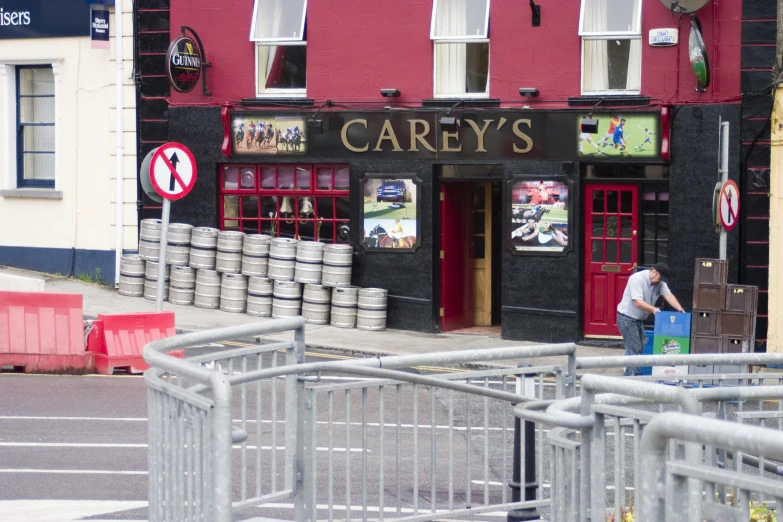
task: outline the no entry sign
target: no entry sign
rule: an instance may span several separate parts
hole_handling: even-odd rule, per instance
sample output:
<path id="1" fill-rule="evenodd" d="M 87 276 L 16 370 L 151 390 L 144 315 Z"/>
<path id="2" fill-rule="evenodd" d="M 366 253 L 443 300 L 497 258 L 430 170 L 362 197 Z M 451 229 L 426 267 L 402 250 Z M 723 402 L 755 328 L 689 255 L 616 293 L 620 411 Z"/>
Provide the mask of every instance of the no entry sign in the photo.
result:
<path id="1" fill-rule="evenodd" d="M 161 146 L 153 156 L 150 169 L 150 178 L 153 186 L 158 194 L 169 200 L 177 200 L 186 196 L 192 189 L 196 182 L 197 172 L 196 162 L 192 153 L 182 144 L 171 142 Z"/>
<path id="2" fill-rule="evenodd" d="M 737 185 L 734 181 L 728 180 L 721 187 L 719 203 L 720 217 L 723 228 L 727 231 L 731 231 L 736 225 L 739 218 L 739 211 L 740 203 L 739 190 Z"/>

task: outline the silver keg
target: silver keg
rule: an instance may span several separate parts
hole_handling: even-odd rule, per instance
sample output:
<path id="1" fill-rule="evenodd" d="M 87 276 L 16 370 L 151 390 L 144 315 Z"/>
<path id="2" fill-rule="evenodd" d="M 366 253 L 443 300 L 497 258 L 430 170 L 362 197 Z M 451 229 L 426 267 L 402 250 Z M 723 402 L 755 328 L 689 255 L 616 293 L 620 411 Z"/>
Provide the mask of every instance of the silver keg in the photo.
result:
<path id="1" fill-rule="evenodd" d="M 345 286 L 332 289 L 331 318 L 331 325 L 336 327 L 345 328 L 354 328 L 356 324 L 356 320 L 358 301 L 358 292 L 359 288 L 354 286 Z"/>
<path id="2" fill-rule="evenodd" d="M 183 305 L 192 305 L 194 302 L 196 278 L 196 271 L 192 268 L 184 266 L 171 266 L 171 273 L 168 301 L 174 304 Z"/>
<path id="3" fill-rule="evenodd" d="M 254 234 L 252 235 L 247 235 L 244 240 L 242 260 L 242 274 L 248 276 L 263 277 L 267 275 L 269 258 L 271 237 L 263 234 Z"/>
<path id="4" fill-rule="evenodd" d="M 220 299 L 220 310 L 233 313 L 245 313 L 246 309 L 247 293 L 247 277 L 240 274 L 234 274 L 224 273 L 222 277 Z"/>
<path id="5" fill-rule="evenodd" d="M 121 255 L 119 286 L 119 294 L 126 296 L 139 297 L 144 294 L 145 275 L 145 261 L 138 255 Z"/>
<path id="6" fill-rule="evenodd" d="M 195 307 L 206 309 L 215 309 L 219 308 L 221 288 L 221 278 L 219 272 L 212 270 L 197 270 L 196 277 L 194 304 Z"/>
<path id="7" fill-rule="evenodd" d="M 214 270 L 216 261 L 218 235 L 219 229 L 208 227 L 197 227 L 192 230 L 189 264 L 190 267 L 201 270 Z"/>
<path id="8" fill-rule="evenodd" d="M 272 316 L 273 318 L 294 317 L 299 316 L 302 303 L 301 284 L 291 281 L 281 281 L 277 280 L 274 282 Z"/>
<path id="9" fill-rule="evenodd" d="M 247 311 L 248 315 L 259 317 L 267 317 L 271 316 L 272 310 L 273 288 L 273 280 L 263 277 L 248 277 Z"/>
<path id="10" fill-rule="evenodd" d="M 351 282 L 351 278 L 353 249 L 350 245 L 344 244 L 335 244 L 333 245 L 327 245 L 324 247 L 322 280 L 321 284 L 332 287 L 343 286 L 349 286 Z"/>
<path id="11" fill-rule="evenodd" d="M 174 266 L 187 266 L 189 262 L 193 226 L 189 224 L 173 223 L 168 226 L 168 232 L 166 254 L 166 263 Z"/>
<path id="12" fill-rule="evenodd" d="M 295 265 L 297 244 L 297 240 L 288 238 L 273 238 L 271 242 L 268 269 L 268 278 L 281 281 L 293 281 L 295 273 Z"/>
<path id="13" fill-rule="evenodd" d="M 324 325 L 329 323 L 330 308 L 331 302 L 331 289 L 318 284 L 304 284 L 302 303 L 302 310 L 301 314 L 307 323 L 314 324 Z"/>
<path id="14" fill-rule="evenodd" d="M 149 261 L 159 261 L 159 256 L 162 222 L 160 219 L 145 219 L 140 221 L 139 256 L 143 259 Z"/>
<path id="15" fill-rule="evenodd" d="M 387 309 L 387 299 L 388 291 L 384 289 L 374 288 L 365 288 L 358 291 L 358 304 L 356 322 L 356 328 L 360 330 L 377 331 L 386 329 Z"/>
<path id="16" fill-rule="evenodd" d="M 300 241 L 297 245 L 296 252 L 295 275 L 295 281 L 300 283 L 317 284 L 321 283 L 323 264 L 323 255 L 324 243 L 312 241 Z"/>
<path id="17" fill-rule="evenodd" d="M 233 231 L 223 231 L 218 234 L 216 262 L 216 271 L 223 273 L 239 274 L 241 271 L 243 242 L 245 234 L 241 232 Z"/>
<path id="18" fill-rule="evenodd" d="M 144 298 L 146 299 L 155 301 L 157 297 L 158 271 L 159 262 L 147 261 L 145 269 Z M 170 266 L 166 265 L 164 273 L 164 286 L 163 299 L 166 300 L 168 296 L 170 281 Z"/>

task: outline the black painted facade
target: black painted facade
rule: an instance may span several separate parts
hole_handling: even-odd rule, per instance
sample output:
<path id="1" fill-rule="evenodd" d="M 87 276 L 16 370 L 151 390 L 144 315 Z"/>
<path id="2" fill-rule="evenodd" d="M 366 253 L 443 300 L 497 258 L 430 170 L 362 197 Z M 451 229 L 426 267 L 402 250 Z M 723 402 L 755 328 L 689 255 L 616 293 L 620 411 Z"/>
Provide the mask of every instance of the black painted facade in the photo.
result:
<path id="1" fill-rule="evenodd" d="M 585 182 L 579 161 L 537 161 L 521 159 L 435 161 L 431 159 L 397 160 L 390 154 L 365 160 L 358 154 L 342 157 L 275 157 L 269 158 L 227 157 L 222 154 L 223 130 L 219 107 L 178 107 L 168 109 L 168 140 L 186 143 L 198 161 L 199 180 L 189 197 L 172 205 L 172 220 L 190 223 L 197 226 L 218 226 L 218 164 L 267 162 L 344 163 L 351 165 L 351 241 L 355 248 L 353 285 L 388 288 L 390 295 L 388 321 L 389 327 L 428 332 L 438 331 L 439 289 L 439 182 L 435 173 L 436 164 L 501 165 L 504 191 L 509 187 L 505 182 L 524 175 L 565 175 L 572 183 L 573 224 L 569 239 L 575 248 L 562 257 L 516 255 L 502 248 L 501 293 L 502 334 L 504 338 L 538 341 L 574 341 L 582 338 L 583 275 L 582 198 Z M 718 235 L 714 231 L 710 214 L 712 192 L 716 181 L 719 117 L 738 129 L 740 122 L 740 105 L 675 106 L 672 123 L 672 160 L 669 168 L 670 214 L 670 246 L 669 263 L 673 271 L 672 286 L 683 303 L 691 303 L 694 259 L 698 257 L 716 257 L 718 250 Z M 403 172 L 416 174 L 421 180 L 421 248 L 411 253 L 368 252 L 358 246 L 361 238 L 359 181 L 367 172 Z M 737 237 L 730 234 L 730 282 L 737 282 Z M 739 180 L 739 142 L 735 139 L 731 145 L 730 178 Z M 503 238 L 509 235 L 504 219 Z"/>

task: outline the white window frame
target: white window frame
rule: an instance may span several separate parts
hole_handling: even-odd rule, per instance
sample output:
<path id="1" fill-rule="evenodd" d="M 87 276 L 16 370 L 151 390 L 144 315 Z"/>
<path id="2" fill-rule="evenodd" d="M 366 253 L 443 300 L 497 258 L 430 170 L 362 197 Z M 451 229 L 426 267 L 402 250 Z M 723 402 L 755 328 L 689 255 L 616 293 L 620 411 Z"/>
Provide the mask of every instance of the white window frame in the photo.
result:
<path id="1" fill-rule="evenodd" d="M 2 94 L 1 100 L 5 121 L 0 122 L 2 138 L 2 165 L 4 172 L 2 188 L 10 192 L 2 196 L 28 196 L 39 193 L 44 197 L 52 197 L 53 193 L 61 191 L 60 159 L 61 155 L 62 131 L 61 114 L 61 74 L 62 58 L 54 58 L 50 59 L 0 60 L 0 87 Z M 17 180 L 17 146 L 16 69 L 19 65 L 44 65 L 52 67 L 54 79 L 54 93 L 55 107 L 54 111 L 55 145 L 54 188 L 48 187 L 18 187 Z"/>
<path id="2" fill-rule="evenodd" d="M 256 21 L 258 13 L 260 0 L 255 0 L 250 31 L 250 41 L 271 43 L 278 42 L 289 42 L 304 41 L 304 33 L 307 15 L 307 0 L 304 1 L 301 25 L 298 38 L 257 38 L 255 35 L 256 25 Z"/>
<path id="3" fill-rule="evenodd" d="M 306 41 L 295 42 L 287 41 L 287 43 L 269 44 L 256 44 L 255 57 L 255 74 L 256 96 L 258 98 L 270 97 L 275 98 L 285 97 L 296 98 L 305 98 L 307 94 L 307 88 L 299 89 L 292 88 L 288 89 L 284 88 L 260 89 L 259 74 L 259 68 L 260 64 L 259 53 L 261 47 L 294 46 L 306 46 Z"/>
<path id="4" fill-rule="evenodd" d="M 481 93 L 437 93 L 437 73 L 438 69 L 437 60 L 437 46 L 441 44 L 462 43 L 466 44 L 477 43 L 486 43 L 489 45 L 490 40 L 489 35 L 489 16 L 491 8 L 491 0 L 487 0 L 487 7 L 484 22 L 484 35 L 469 35 L 457 37 L 449 36 L 435 36 L 435 26 L 438 2 L 440 0 L 433 0 L 431 23 L 430 37 L 433 42 L 433 95 L 435 99 L 484 99 L 489 98 L 491 62 L 491 54 L 488 49 L 488 57 L 487 80 L 485 92 Z"/>
<path id="5" fill-rule="evenodd" d="M 454 40 L 450 39 L 448 40 L 438 40 L 433 42 L 433 95 L 435 99 L 485 99 L 489 97 L 491 62 L 491 54 L 488 48 L 488 57 L 487 82 L 485 92 L 481 93 L 442 93 L 440 94 L 436 92 L 437 86 L 437 73 L 438 69 L 437 62 L 437 44 L 460 43 L 485 43 L 489 44 L 490 39 L 482 39 L 464 40 L 466 39 Z"/>
<path id="6" fill-rule="evenodd" d="M 491 0 L 487 0 L 487 7 L 484 22 L 484 30 L 482 35 L 445 36 L 435 36 L 435 24 L 438 4 L 438 0 L 433 0 L 433 6 L 432 11 L 430 36 L 431 40 L 446 41 L 453 43 L 462 43 L 465 41 L 489 41 L 489 15 L 491 7 Z"/>
<path id="7" fill-rule="evenodd" d="M 632 96 L 641 94 L 641 77 L 643 52 L 642 37 L 642 25 L 641 23 L 644 0 L 639 0 L 639 8 L 635 25 L 638 29 L 638 32 L 632 31 L 609 31 L 605 32 L 587 31 L 583 31 L 585 7 L 585 3 L 591 0 L 581 0 L 580 14 L 578 30 L 578 33 L 581 38 L 581 56 L 580 61 L 581 65 L 580 88 L 581 95 L 586 96 Z M 639 69 L 640 67 L 640 89 L 632 90 L 617 89 L 613 90 L 590 91 L 586 91 L 584 87 L 585 73 L 585 40 L 639 40 L 640 44 Z"/>

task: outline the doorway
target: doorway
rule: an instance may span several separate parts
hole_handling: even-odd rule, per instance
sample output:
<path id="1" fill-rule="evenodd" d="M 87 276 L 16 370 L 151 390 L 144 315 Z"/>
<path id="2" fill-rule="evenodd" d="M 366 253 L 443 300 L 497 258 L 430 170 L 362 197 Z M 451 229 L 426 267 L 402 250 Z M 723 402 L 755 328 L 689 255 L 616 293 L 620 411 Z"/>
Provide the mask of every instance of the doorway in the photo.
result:
<path id="1" fill-rule="evenodd" d="M 440 193 L 441 213 L 440 256 L 440 325 L 443 332 L 483 326 L 482 332 L 490 333 L 485 329 L 499 324 L 500 314 L 500 271 L 502 214 L 500 182 L 488 181 L 450 181 L 441 184 Z"/>
<path id="2" fill-rule="evenodd" d="M 634 184 L 592 184 L 585 187 L 585 219 L 584 328 L 585 337 L 620 338 L 616 322 L 616 308 L 622 297 L 628 278 L 635 272 L 638 262 L 638 185 Z"/>

